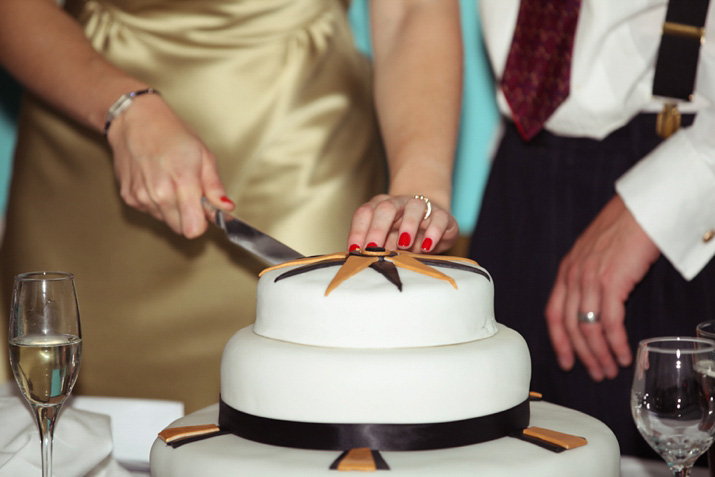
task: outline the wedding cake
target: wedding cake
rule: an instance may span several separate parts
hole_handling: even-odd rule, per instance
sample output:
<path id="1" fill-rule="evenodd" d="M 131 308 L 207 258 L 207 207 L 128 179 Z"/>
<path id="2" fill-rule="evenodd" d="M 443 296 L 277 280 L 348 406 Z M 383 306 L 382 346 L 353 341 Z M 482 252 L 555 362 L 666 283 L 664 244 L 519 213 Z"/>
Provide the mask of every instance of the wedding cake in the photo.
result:
<path id="1" fill-rule="evenodd" d="M 305 258 L 264 270 L 258 283 L 256 323 L 237 332 L 225 346 L 221 368 L 220 403 L 174 422 L 155 442 L 150 459 L 153 477 L 247 475 L 310 476 L 344 470 L 388 470 L 397 475 L 567 475 L 576 468 L 583 477 L 618 475 L 619 453 L 616 439 L 604 424 L 580 413 L 544 402 L 529 400 L 530 360 L 527 345 L 518 333 L 496 322 L 493 309 L 494 286 L 488 272 L 469 259 L 370 249 L 361 251 Z"/>

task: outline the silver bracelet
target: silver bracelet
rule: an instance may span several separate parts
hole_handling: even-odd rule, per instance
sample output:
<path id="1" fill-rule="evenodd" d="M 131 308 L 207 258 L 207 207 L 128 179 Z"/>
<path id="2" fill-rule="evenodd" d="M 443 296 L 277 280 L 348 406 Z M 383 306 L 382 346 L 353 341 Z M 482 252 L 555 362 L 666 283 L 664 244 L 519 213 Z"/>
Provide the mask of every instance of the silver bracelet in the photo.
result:
<path id="1" fill-rule="evenodd" d="M 139 90 L 123 94 L 112 104 L 108 110 L 105 121 L 105 124 L 103 132 L 104 137 L 106 138 L 110 127 L 113 120 L 129 107 L 133 102 L 135 97 L 147 94 L 160 94 L 160 92 L 153 88 L 146 88 L 148 89 Z"/>

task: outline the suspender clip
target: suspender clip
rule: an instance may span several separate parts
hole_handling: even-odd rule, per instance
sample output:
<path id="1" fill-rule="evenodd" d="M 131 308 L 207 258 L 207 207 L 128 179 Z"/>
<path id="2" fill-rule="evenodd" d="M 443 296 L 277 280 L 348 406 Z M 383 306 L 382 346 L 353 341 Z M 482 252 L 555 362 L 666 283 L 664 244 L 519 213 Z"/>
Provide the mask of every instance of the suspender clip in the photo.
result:
<path id="1" fill-rule="evenodd" d="M 656 129 L 656 133 L 663 139 L 667 138 L 677 131 L 680 127 L 681 121 L 681 115 L 675 103 L 670 102 L 665 104 L 663 110 L 657 115 Z"/>
<path id="2" fill-rule="evenodd" d="M 673 22 L 666 21 L 663 26 L 662 34 L 667 35 L 683 37 L 698 40 L 701 44 L 704 43 L 705 32 L 705 28 L 697 26 Z"/>

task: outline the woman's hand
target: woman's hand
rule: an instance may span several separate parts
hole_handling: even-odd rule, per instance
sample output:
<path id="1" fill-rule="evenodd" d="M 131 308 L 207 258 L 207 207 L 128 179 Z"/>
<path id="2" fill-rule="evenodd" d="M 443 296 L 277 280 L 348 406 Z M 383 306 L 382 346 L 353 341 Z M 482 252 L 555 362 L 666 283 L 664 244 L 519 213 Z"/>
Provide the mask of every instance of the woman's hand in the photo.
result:
<path id="1" fill-rule="evenodd" d="M 219 178 L 215 157 L 193 131 L 180 119 L 160 96 L 152 94 L 137 97 L 132 105 L 112 122 L 108 132 L 108 140 L 113 150 L 115 174 L 119 184 L 121 198 L 130 206 L 166 223 L 173 231 L 190 239 L 203 234 L 208 227 L 201 203 L 202 196 L 206 196 L 212 203 L 230 211 L 234 204 L 225 198 L 226 192 Z"/>
<path id="2" fill-rule="evenodd" d="M 458 237 L 458 226 L 456 220 L 446 209 L 435 203 L 412 196 L 403 195 L 395 196 L 382 194 L 374 197 L 368 202 L 359 207 L 354 214 L 348 239 L 349 249 L 364 248 L 371 245 L 383 247 L 389 250 L 407 250 L 419 253 L 439 253 L 448 250 L 455 242 Z M 431 210 L 426 219 L 429 204 Z"/>
<path id="3" fill-rule="evenodd" d="M 447 250 L 455 243 L 458 236 L 457 222 L 449 212 L 453 163 L 458 132 L 462 85 L 462 53 L 459 3 L 455 0 L 401 0 L 381 1 L 375 0 L 370 3 L 370 12 L 374 58 L 374 89 L 376 109 L 388 163 L 389 177 L 389 195 L 377 195 L 354 213 L 348 244 L 350 248 L 367 246 L 373 243 L 384 248 L 437 253 Z M 413 196 L 420 193 L 431 199 L 431 213 L 427 215 L 427 202 Z"/>
<path id="4" fill-rule="evenodd" d="M 212 203 L 228 208 L 233 205 L 220 200 L 226 194 L 218 176 L 214 156 L 191 129 L 177 116 L 159 95 L 148 94 L 135 98 L 133 104 L 112 122 L 108 135 L 114 158 L 114 168 L 121 195 L 126 203 L 167 223 L 174 231 L 187 237 L 197 237 L 208 228 L 201 206 L 201 195 L 207 196 Z M 122 71 L 102 57 L 93 47 L 85 35 L 82 27 L 57 2 L 44 0 L 4 0 L 0 4 L 0 63 L 31 93 L 78 122 L 96 131 L 102 131 L 108 108 L 122 93 L 148 88 L 146 83 Z"/>

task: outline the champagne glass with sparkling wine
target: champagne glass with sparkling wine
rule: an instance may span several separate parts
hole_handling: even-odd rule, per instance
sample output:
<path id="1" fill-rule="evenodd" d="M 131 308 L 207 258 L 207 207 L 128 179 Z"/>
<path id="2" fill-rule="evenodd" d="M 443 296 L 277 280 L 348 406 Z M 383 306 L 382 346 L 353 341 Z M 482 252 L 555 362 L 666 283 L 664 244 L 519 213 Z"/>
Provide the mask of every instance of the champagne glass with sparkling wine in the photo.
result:
<path id="1" fill-rule="evenodd" d="M 42 455 L 42 477 L 52 477 L 52 446 L 54 426 L 60 409 L 73 388 L 79 371 L 81 354 L 81 338 L 80 319 L 73 274 L 61 272 L 33 272 L 17 275 L 14 282 L 8 336 L 11 367 L 20 389 L 33 410 L 40 431 Z"/>
<path id="2" fill-rule="evenodd" d="M 667 463 L 675 477 L 687 477 L 696 459 L 710 447 L 715 429 L 715 346 L 715 342 L 703 338 L 665 337 L 644 340 L 639 343 L 636 360 L 631 396 L 631 406 L 633 418 L 640 433 L 648 443 Z"/>

